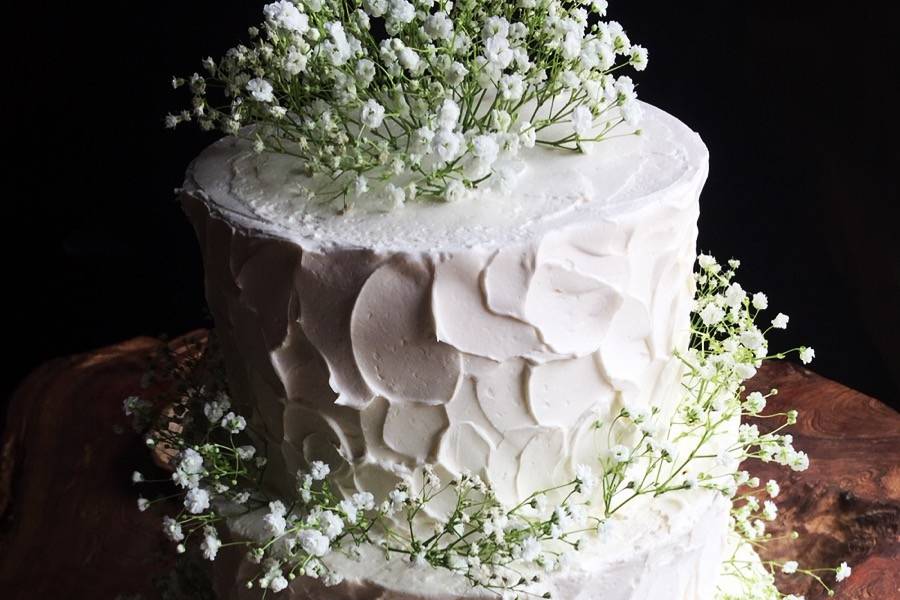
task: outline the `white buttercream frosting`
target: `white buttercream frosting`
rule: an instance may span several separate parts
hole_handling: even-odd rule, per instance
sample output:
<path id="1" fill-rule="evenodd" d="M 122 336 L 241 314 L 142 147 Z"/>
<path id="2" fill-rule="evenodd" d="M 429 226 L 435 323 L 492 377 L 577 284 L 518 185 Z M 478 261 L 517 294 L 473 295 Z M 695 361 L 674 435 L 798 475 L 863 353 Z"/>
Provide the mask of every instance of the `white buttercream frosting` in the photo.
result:
<path id="1" fill-rule="evenodd" d="M 333 464 L 335 481 L 346 494 L 362 489 L 382 494 L 418 466 L 430 462 L 440 474 L 479 473 L 497 490 L 499 499 L 513 504 L 539 488 L 571 479 L 576 463 L 593 461 L 603 442 L 591 435 L 590 424 L 616 414 L 622 406 L 658 406 L 667 415 L 678 400 L 681 371 L 672 351 L 687 344 L 699 193 L 708 172 L 708 153 L 697 135 L 671 116 L 646 104 L 642 135 L 602 142 L 590 156 L 534 148 L 525 157 L 527 168 L 509 197 L 484 190 L 457 204 L 412 203 L 391 212 L 355 211 L 340 216 L 298 192 L 305 181 L 288 157 L 253 155 L 245 145 L 229 138 L 212 145 L 190 166 L 182 200 L 196 228 L 204 255 L 207 296 L 224 350 L 235 400 L 249 406 L 270 450 L 269 484 L 289 493 L 295 471 L 317 458 Z M 624 540 L 597 553 L 571 580 L 559 579 L 563 598 L 594 598 L 573 591 L 584 583 L 610 590 L 603 598 L 652 599 L 667 560 L 686 591 L 671 598 L 708 599 L 706 576 L 718 571 L 710 563 L 725 532 L 724 520 L 700 513 L 720 510 L 707 501 L 705 510 L 684 502 L 644 506 L 661 518 L 646 521 L 630 507 L 629 523 L 646 523 L 646 544 Z M 346 592 L 348 598 L 419 598 L 406 587 L 388 589 L 382 576 L 404 582 L 385 565 L 383 573 L 358 572 L 365 591 Z M 679 544 L 693 545 L 678 568 Z M 627 593 L 614 581 L 633 581 Z"/>

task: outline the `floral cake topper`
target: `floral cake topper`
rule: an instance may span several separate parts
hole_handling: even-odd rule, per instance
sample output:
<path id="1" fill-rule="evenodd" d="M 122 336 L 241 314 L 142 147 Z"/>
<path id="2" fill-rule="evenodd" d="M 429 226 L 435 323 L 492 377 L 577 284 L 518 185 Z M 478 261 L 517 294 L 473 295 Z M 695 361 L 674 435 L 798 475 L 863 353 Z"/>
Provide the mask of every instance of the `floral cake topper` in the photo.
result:
<path id="1" fill-rule="evenodd" d="M 363 197 L 375 197 L 392 208 L 414 199 L 454 201 L 483 184 L 508 192 L 523 166 L 519 151 L 538 145 L 583 152 L 592 144 L 616 135 L 636 133 L 641 111 L 630 76 L 618 74 L 626 66 L 642 72 L 649 58 L 646 49 L 631 42 L 619 22 L 606 20 L 607 0 L 280 0 L 264 6 L 264 23 L 249 29 L 250 41 L 230 49 L 220 60 L 203 60 L 204 73 L 172 80 L 175 87 L 189 86 L 193 107 L 165 118 L 168 127 L 195 121 L 201 128 L 247 138 L 255 151 L 292 155 L 315 182 L 306 192 L 346 209 Z"/>

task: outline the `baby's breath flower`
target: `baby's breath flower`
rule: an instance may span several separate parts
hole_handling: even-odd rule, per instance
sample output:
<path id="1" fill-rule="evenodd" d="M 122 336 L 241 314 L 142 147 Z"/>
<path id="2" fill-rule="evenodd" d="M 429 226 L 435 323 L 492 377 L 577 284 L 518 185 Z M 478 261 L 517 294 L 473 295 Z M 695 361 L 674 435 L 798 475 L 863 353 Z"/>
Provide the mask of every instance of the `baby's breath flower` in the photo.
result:
<path id="1" fill-rule="evenodd" d="M 349 500 L 342 500 L 338 506 L 341 511 L 345 514 L 347 522 L 351 524 L 355 524 L 358 519 L 358 508 L 355 503 Z"/>
<path id="2" fill-rule="evenodd" d="M 245 429 L 246 425 L 245 417 L 237 415 L 232 412 L 230 412 L 222 418 L 221 425 L 225 430 L 232 434 L 238 434 Z"/>
<path id="3" fill-rule="evenodd" d="M 298 540 L 305 552 L 311 556 L 322 557 L 328 553 L 330 548 L 330 541 L 328 537 L 319 531 L 311 529 L 302 529 L 298 535 Z"/>
<path id="4" fill-rule="evenodd" d="M 790 560 L 783 564 L 781 569 L 783 573 L 788 574 L 795 574 L 799 566 L 796 561 Z"/>
<path id="5" fill-rule="evenodd" d="M 592 468 L 588 465 L 584 464 L 578 464 L 575 470 L 576 478 L 580 484 L 582 493 L 589 496 L 598 483 L 598 479 Z"/>
<path id="6" fill-rule="evenodd" d="M 209 494 L 206 490 L 199 488 L 193 488 L 188 491 L 184 500 L 184 506 L 191 514 L 199 514 L 207 510 L 210 505 L 210 498 Z"/>
<path id="7" fill-rule="evenodd" d="M 262 517 L 263 526 L 269 535 L 274 537 L 278 537 L 284 534 L 286 530 L 287 524 L 285 517 L 286 513 L 286 509 L 282 502 L 278 501 L 274 501 L 269 504 L 269 512 Z"/>
<path id="8" fill-rule="evenodd" d="M 725 305 L 733 309 L 738 309 L 746 298 L 747 296 L 741 285 L 735 282 L 730 284 L 725 291 L 724 295 Z"/>
<path id="9" fill-rule="evenodd" d="M 771 322 L 772 327 L 778 329 L 784 329 L 788 326 L 789 316 L 783 313 L 778 313 L 774 319 Z"/>
<path id="10" fill-rule="evenodd" d="M 325 479 L 330 472 L 330 467 L 325 463 L 321 461 L 313 461 L 310 466 L 310 474 L 313 480 L 319 481 Z"/>
<path id="11" fill-rule="evenodd" d="M 525 85 L 523 77 L 518 74 L 505 74 L 500 78 L 499 85 L 499 90 L 502 98 L 511 101 L 517 101 L 521 99 L 525 92 Z"/>
<path id="12" fill-rule="evenodd" d="M 270 103 L 274 101 L 273 85 L 266 80 L 261 78 L 254 78 L 249 81 L 246 86 L 247 91 L 251 94 L 252 98 L 259 102 Z"/>
<path id="13" fill-rule="evenodd" d="M 446 191 L 444 193 L 444 199 L 448 202 L 458 202 L 466 197 L 466 187 L 462 182 L 457 179 L 455 179 L 448 183 Z"/>
<path id="14" fill-rule="evenodd" d="M 415 17 L 415 6 L 406 0 L 390 0 L 389 5 L 387 19 L 400 23 L 411 23 Z"/>
<path id="15" fill-rule="evenodd" d="M 572 123 L 576 133 L 579 137 L 584 138 L 588 136 L 593 126 L 593 116 L 589 108 L 583 105 L 576 107 L 572 114 Z"/>
<path id="16" fill-rule="evenodd" d="M 176 470 L 172 475 L 173 481 L 182 488 L 193 488 L 197 486 L 204 467 L 203 457 L 198 452 L 192 448 L 187 448 L 181 452 Z"/>
<path id="17" fill-rule="evenodd" d="M 166 515 L 163 519 L 163 531 L 167 538 L 174 542 L 179 542 L 184 540 L 184 536 L 181 525 L 178 521 Z"/>
<path id="18" fill-rule="evenodd" d="M 788 459 L 788 466 L 795 471 L 805 471 L 809 465 L 809 459 L 807 454 L 802 451 L 797 451 L 795 452 L 791 452 Z"/>
<path id="19" fill-rule="evenodd" d="M 699 315 L 703 323 L 708 326 L 714 325 L 722 321 L 725 316 L 725 311 L 720 307 L 713 303 L 709 303 L 700 311 Z"/>
<path id="20" fill-rule="evenodd" d="M 374 100 L 370 99 L 363 106 L 361 110 L 361 119 L 362 123 L 371 129 L 376 129 L 381 126 L 384 119 L 385 113 L 384 107 Z"/>
<path id="21" fill-rule="evenodd" d="M 758 414 L 766 407 L 766 398 L 759 392 L 753 392 L 747 396 L 743 406 L 748 413 L 752 415 Z"/>
<path id="22" fill-rule="evenodd" d="M 384 206 L 390 209 L 397 208 L 405 203 L 406 195 L 403 189 L 394 185 L 395 184 L 388 183 L 383 190 Z"/>
<path id="23" fill-rule="evenodd" d="M 354 505 L 360 510 L 372 510 L 375 506 L 375 496 L 370 492 L 364 492 L 366 491 L 353 494 L 352 499 Z"/>
<path id="24" fill-rule="evenodd" d="M 433 150 L 439 160 L 439 164 L 443 165 L 449 163 L 457 158 L 462 148 L 462 144 L 463 138 L 461 134 L 455 132 L 450 129 L 445 128 L 438 131 L 433 138 Z"/>
<path id="25" fill-rule="evenodd" d="M 392 514 L 401 510 L 408 499 L 407 491 L 400 489 L 394 489 L 389 492 L 388 499 L 381 510 L 387 514 Z"/>
<path id="26" fill-rule="evenodd" d="M 536 143 L 536 130 L 533 124 L 529 122 L 524 122 L 520 127 L 520 140 L 523 146 L 527 148 L 533 148 Z"/>
<path id="27" fill-rule="evenodd" d="M 752 302 L 753 307 L 759 310 L 765 310 L 768 306 L 768 299 L 765 293 L 760 292 L 753 295 Z"/>
<path id="28" fill-rule="evenodd" d="M 219 422 L 231 406 L 230 401 L 226 395 L 222 394 L 217 396 L 214 400 L 205 403 L 203 409 L 204 414 L 209 421 L 213 423 Z"/>
<path id="29" fill-rule="evenodd" d="M 799 353 L 799 358 L 803 364 L 810 364 L 815 357 L 815 350 L 810 347 L 802 347 Z"/>
<path id="30" fill-rule="evenodd" d="M 282 575 L 278 575 L 269 581 L 268 589 L 276 593 L 280 592 L 287 588 L 289 584 L 286 578 Z"/>
<path id="31" fill-rule="evenodd" d="M 344 529 L 344 524 L 341 518 L 333 512 L 326 510 L 319 515 L 320 524 L 323 532 L 330 541 L 339 536 Z"/>
<path id="32" fill-rule="evenodd" d="M 208 526 L 204 528 L 204 533 L 203 540 L 201 544 L 201 548 L 204 558 L 211 561 L 215 559 L 222 543 L 217 534 L 215 528 Z"/>
<path id="33" fill-rule="evenodd" d="M 852 571 L 851 567 L 845 562 L 842 562 L 836 570 L 836 581 L 840 582 L 847 578 L 851 575 Z"/>
<path id="34" fill-rule="evenodd" d="M 630 456 L 630 452 L 629 448 L 621 444 L 617 445 L 610 449 L 610 456 L 615 463 L 622 463 L 628 461 Z"/>
<path id="35" fill-rule="evenodd" d="M 745 363 L 740 363 L 735 366 L 735 371 L 741 381 L 745 380 L 750 379 L 755 376 L 757 370 L 755 366 L 751 364 Z"/>
<path id="36" fill-rule="evenodd" d="M 639 45 L 632 45 L 631 50 L 630 62 L 637 72 L 645 70 L 648 62 L 648 51 L 643 47 Z"/>
<path id="37" fill-rule="evenodd" d="M 524 540 L 522 544 L 522 559 L 529 562 L 533 562 L 539 559 L 542 551 L 542 546 L 539 540 L 535 536 L 530 536 Z"/>
<path id="38" fill-rule="evenodd" d="M 700 267 L 705 270 L 712 270 L 715 266 L 719 266 L 716 260 L 713 256 L 700 253 L 697 260 Z"/>
<path id="39" fill-rule="evenodd" d="M 268 23 L 277 28 L 281 28 L 301 34 L 306 33 L 309 29 L 309 21 L 308 16 L 300 12 L 294 4 L 287 0 L 282 0 L 266 5 L 263 9 L 264 14 Z"/>

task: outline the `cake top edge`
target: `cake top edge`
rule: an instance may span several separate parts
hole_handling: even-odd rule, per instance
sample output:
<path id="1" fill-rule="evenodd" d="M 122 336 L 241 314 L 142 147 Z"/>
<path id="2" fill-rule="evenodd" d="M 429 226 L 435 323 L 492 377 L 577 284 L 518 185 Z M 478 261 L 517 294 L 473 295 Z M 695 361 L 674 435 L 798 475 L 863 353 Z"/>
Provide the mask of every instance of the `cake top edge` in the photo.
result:
<path id="1" fill-rule="evenodd" d="M 391 252 L 438 252 L 479 247 L 489 250 L 525 242 L 554 230 L 584 222 L 618 218 L 678 194 L 699 188 L 707 175 L 709 152 L 699 135 L 674 116 L 643 102 L 642 135 L 624 136 L 597 144 L 590 154 L 574 154 L 535 146 L 522 155 L 522 170 L 508 194 L 481 187 L 462 200 L 453 203 L 409 202 L 398 208 L 380 207 L 376 204 L 338 215 L 331 204 L 321 203 L 310 191 L 310 181 L 299 169 L 298 158 L 275 154 L 256 155 L 248 142 L 230 136 L 208 146 L 188 167 L 183 191 L 205 203 L 210 211 L 231 225 L 260 236 L 286 240 L 308 251 L 355 249 Z"/>

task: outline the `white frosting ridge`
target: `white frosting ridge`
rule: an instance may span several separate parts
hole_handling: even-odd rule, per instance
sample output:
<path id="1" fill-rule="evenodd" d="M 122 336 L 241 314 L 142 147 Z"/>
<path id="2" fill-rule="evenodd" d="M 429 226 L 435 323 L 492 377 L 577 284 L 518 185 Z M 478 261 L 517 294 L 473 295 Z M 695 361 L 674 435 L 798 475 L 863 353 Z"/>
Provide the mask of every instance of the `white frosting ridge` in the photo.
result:
<path id="1" fill-rule="evenodd" d="M 398 403 L 413 402 L 444 404 L 452 397 L 461 375 L 461 354 L 451 346 L 440 342 L 440 336 L 436 335 L 428 304 L 428 293 L 432 278 L 431 270 L 427 264 L 398 256 L 396 260 L 388 261 L 373 272 L 362 287 L 351 314 L 351 343 L 355 359 L 366 382 L 372 390 Z M 401 378 L 390 378 L 398 371 L 406 375 Z"/>
<path id="2" fill-rule="evenodd" d="M 347 494 L 361 489 L 384 494 L 404 475 L 426 462 L 448 477 L 470 469 L 491 482 L 501 500 L 514 504 L 538 488 L 570 479 L 578 462 L 592 462 L 605 443 L 590 431 L 594 419 L 607 421 L 625 405 L 657 406 L 665 415 L 672 411 L 680 393 L 681 370 L 672 350 L 687 343 L 700 192 L 708 171 L 708 153 L 697 135 L 671 116 L 645 104 L 644 134 L 605 142 L 591 156 L 536 149 L 526 156 L 527 169 L 509 198 L 483 191 L 458 204 L 411 204 L 389 213 L 355 211 L 340 216 L 294 193 L 303 180 L 283 156 L 256 157 L 242 144 L 226 138 L 207 149 L 188 170 L 182 201 L 196 229 L 204 255 L 207 296 L 223 346 L 230 383 L 236 401 L 248 407 L 269 448 L 269 485 L 290 492 L 295 471 L 314 459 L 328 460 L 335 468 L 336 483 Z M 629 596 L 610 582 L 604 599 L 656 598 L 642 576 L 664 568 L 656 553 L 667 544 L 697 544 L 696 555 L 704 554 L 702 539 L 716 537 L 705 527 L 672 540 L 664 529 L 684 526 L 678 510 L 670 510 L 646 551 L 621 541 L 634 563 L 602 558 L 577 581 L 607 581 L 604 570 L 623 570 L 619 578 L 635 577 Z M 348 593 L 344 598 L 419 598 L 392 592 Z M 667 597 L 695 600 L 706 595 L 687 593 Z M 684 581 L 684 588 L 700 589 L 705 583 Z M 569 591 L 560 598 L 594 598 Z"/>

